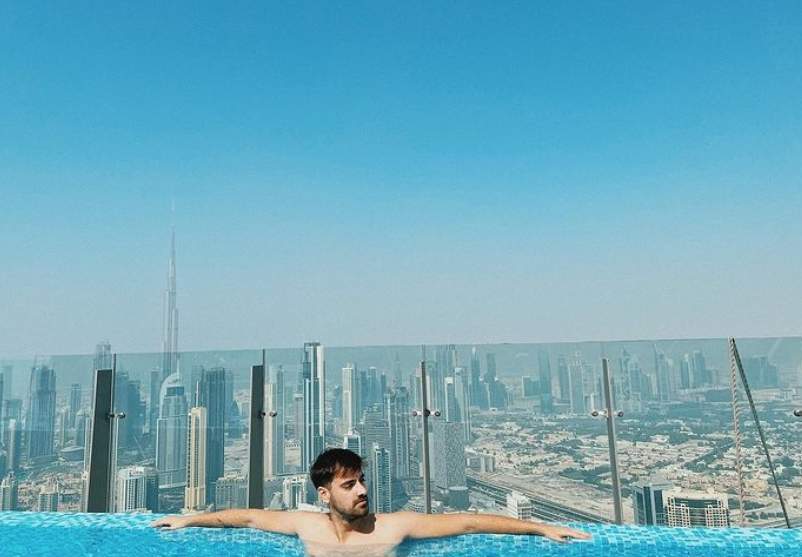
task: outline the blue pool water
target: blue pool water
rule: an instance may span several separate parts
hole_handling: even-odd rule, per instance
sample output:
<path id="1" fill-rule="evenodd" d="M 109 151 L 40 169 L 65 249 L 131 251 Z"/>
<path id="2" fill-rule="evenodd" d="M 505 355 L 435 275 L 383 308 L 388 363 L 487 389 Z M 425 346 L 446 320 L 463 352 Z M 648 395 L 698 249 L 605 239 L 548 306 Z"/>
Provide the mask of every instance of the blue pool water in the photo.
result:
<path id="1" fill-rule="evenodd" d="M 244 556 L 301 557 L 304 548 L 296 538 L 247 529 L 185 529 L 174 531 L 155 530 L 148 524 L 160 515 L 81 514 L 0 512 L 0 557 L 66 557 L 89 556 L 104 557 L 173 556 L 222 557 Z M 689 529 L 574 525 L 592 533 L 593 541 L 560 544 L 532 536 L 478 535 L 404 543 L 397 551 L 398 557 L 513 557 L 521 555 L 555 556 L 670 557 L 700 556 L 705 557 L 802 557 L 802 530 L 717 529 Z"/>

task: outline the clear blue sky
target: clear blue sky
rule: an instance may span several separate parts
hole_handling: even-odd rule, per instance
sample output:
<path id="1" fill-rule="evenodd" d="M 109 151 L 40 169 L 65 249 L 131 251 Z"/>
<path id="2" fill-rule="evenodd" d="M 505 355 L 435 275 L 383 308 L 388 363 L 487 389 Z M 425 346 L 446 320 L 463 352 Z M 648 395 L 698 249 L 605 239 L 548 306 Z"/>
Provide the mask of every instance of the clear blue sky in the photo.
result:
<path id="1" fill-rule="evenodd" d="M 795 2 L 505 2 L 182 3 L 20 2 L 0 5 L 0 356 L 87 352 L 103 337 L 120 350 L 159 350 L 172 198 L 176 204 L 181 348 L 187 349 L 298 345 L 312 337 L 328 344 L 575 340 L 802 334 L 802 4 Z"/>

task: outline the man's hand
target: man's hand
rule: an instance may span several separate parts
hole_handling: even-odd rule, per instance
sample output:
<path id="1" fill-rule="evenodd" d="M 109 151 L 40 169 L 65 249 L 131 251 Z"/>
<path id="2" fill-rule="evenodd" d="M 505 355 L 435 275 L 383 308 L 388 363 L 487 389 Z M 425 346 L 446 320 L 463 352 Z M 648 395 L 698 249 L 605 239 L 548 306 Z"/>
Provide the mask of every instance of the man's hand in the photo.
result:
<path id="1" fill-rule="evenodd" d="M 166 530 L 176 530 L 188 526 L 189 518 L 188 516 L 169 516 L 157 520 L 151 523 L 152 527 L 162 528 Z"/>
<path id="2" fill-rule="evenodd" d="M 566 542 L 570 538 L 585 540 L 590 539 L 591 535 L 587 533 L 569 528 L 555 525 L 543 524 L 541 527 L 541 535 L 551 540 L 562 543 Z"/>

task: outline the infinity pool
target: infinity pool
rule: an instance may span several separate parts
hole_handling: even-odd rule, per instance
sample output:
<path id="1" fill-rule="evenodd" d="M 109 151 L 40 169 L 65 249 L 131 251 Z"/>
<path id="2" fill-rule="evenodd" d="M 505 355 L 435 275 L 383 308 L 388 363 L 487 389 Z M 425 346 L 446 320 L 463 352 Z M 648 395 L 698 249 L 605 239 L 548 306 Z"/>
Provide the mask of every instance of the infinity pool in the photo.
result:
<path id="1" fill-rule="evenodd" d="M 247 529 L 187 529 L 168 531 L 152 529 L 148 523 L 162 515 L 83 514 L 0 512 L 0 557 L 65 557 L 88 556 L 105 557 L 172 556 L 223 557 L 243 556 L 298 557 L 303 556 L 303 547 L 296 538 Z M 593 541 L 560 544 L 538 537 L 498 535 L 477 535 L 404 543 L 397 550 L 398 557 L 512 557 L 526 555 L 551 556 L 677 557 L 683 556 L 724 557 L 746 556 L 755 557 L 802 556 L 802 530 L 717 529 L 680 529 L 587 525 L 571 524 L 594 534 Z"/>

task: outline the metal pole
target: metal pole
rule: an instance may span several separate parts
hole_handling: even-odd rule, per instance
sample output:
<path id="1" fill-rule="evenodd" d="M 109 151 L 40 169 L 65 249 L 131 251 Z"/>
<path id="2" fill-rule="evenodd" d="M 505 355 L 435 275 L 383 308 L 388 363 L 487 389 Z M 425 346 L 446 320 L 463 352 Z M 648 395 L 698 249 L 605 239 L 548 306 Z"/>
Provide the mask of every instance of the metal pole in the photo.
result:
<path id="1" fill-rule="evenodd" d="M 431 515 L 431 502 L 430 481 L 428 419 L 430 412 L 428 405 L 428 399 L 426 375 L 426 364 L 425 359 L 420 362 L 421 370 L 422 399 L 423 410 L 422 408 L 423 437 L 422 442 L 423 448 L 423 476 L 424 498 L 424 512 Z"/>
<path id="2" fill-rule="evenodd" d="M 254 365 L 251 369 L 251 407 L 249 425 L 248 481 L 248 508 L 264 509 L 264 441 L 265 415 L 264 406 L 265 372 L 266 361 L 265 350 L 262 350 L 262 365 Z"/>
<path id="3" fill-rule="evenodd" d="M 618 466 L 615 422 L 615 418 L 618 414 L 613 412 L 613 405 L 612 382 L 609 371 L 609 363 L 607 358 L 602 358 L 603 385 L 606 407 L 606 416 L 608 439 L 609 454 L 613 494 L 615 522 L 617 524 L 623 524 L 623 519 L 619 471 Z"/>

